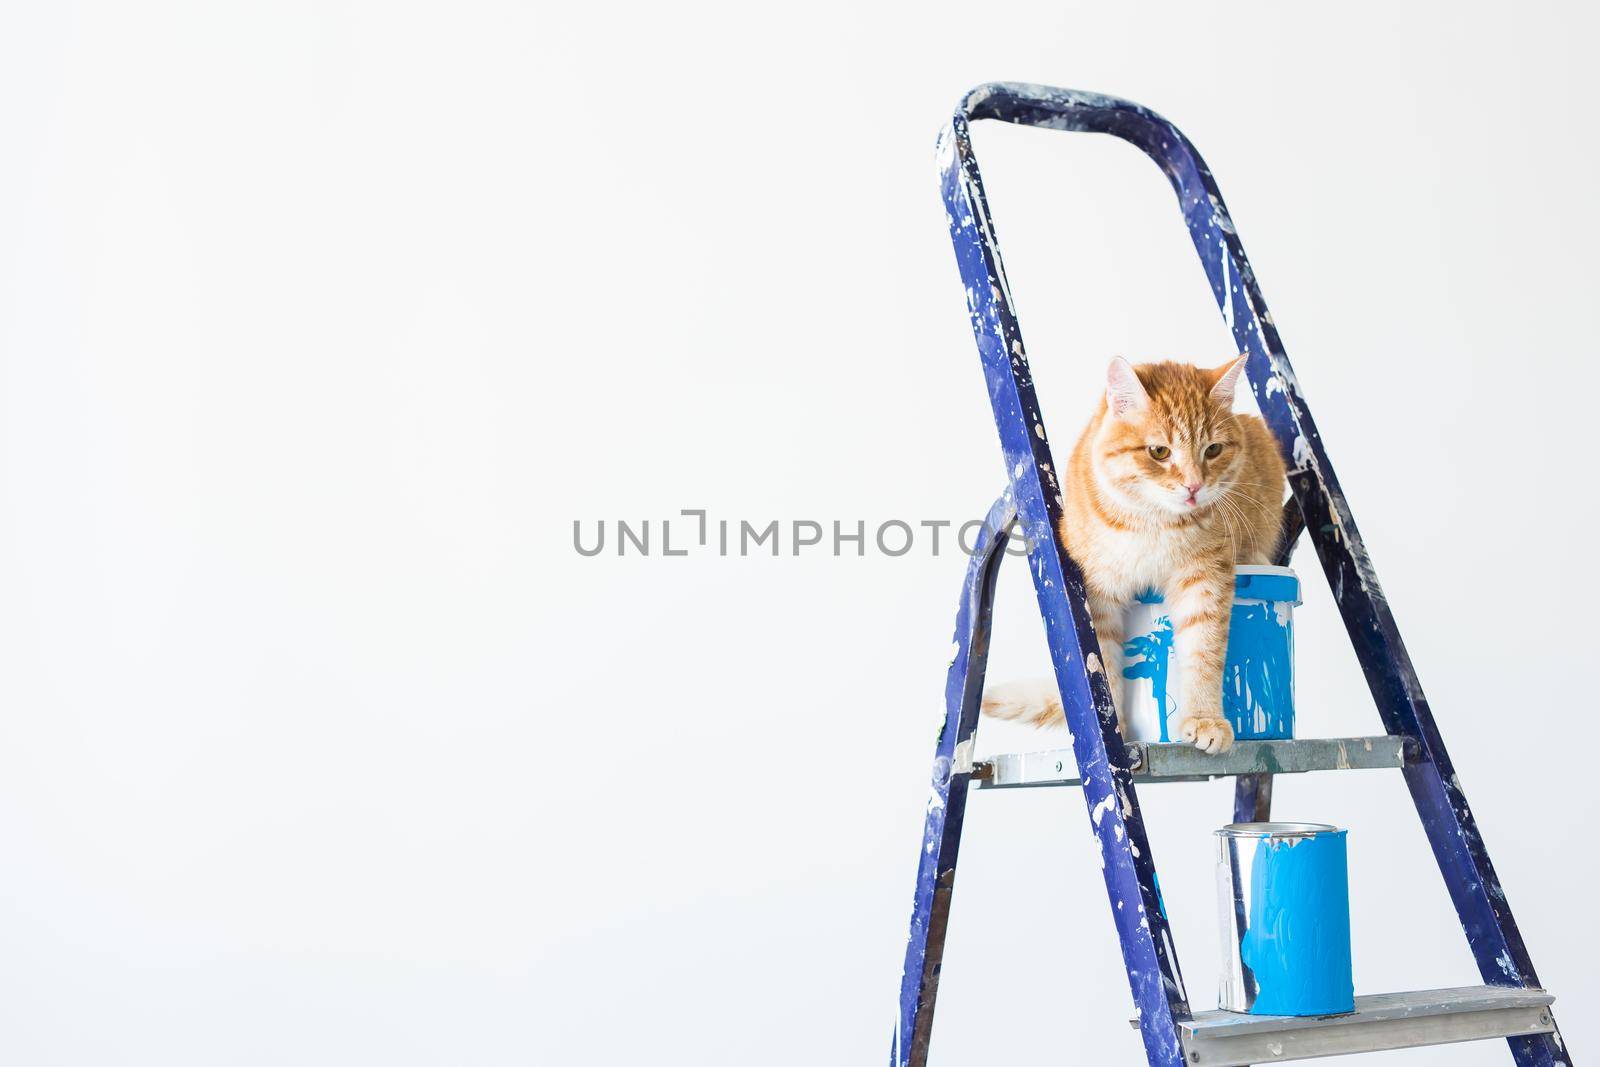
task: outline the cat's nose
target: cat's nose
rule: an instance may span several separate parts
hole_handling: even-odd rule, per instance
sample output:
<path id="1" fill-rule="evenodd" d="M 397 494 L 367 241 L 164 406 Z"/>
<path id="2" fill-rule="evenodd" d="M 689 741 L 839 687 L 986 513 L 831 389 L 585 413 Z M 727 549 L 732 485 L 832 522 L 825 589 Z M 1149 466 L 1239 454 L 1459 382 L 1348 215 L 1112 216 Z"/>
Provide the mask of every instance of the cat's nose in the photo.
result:
<path id="1" fill-rule="evenodd" d="M 1193 483 L 1185 483 L 1185 488 L 1191 498 L 1195 497 L 1203 486 L 1203 482 L 1195 482 Z"/>

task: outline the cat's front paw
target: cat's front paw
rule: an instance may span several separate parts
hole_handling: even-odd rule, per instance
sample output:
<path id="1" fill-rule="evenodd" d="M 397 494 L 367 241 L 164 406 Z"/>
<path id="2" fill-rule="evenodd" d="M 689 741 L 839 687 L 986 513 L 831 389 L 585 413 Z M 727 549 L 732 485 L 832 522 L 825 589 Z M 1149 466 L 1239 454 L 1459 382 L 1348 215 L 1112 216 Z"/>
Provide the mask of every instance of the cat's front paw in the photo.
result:
<path id="1" fill-rule="evenodd" d="M 1185 741 L 1192 742 L 1200 751 L 1212 754 L 1225 753 L 1231 746 L 1234 739 L 1234 732 L 1229 722 L 1223 718 L 1202 717 L 1196 716 L 1184 720 L 1179 726 L 1179 736 Z"/>

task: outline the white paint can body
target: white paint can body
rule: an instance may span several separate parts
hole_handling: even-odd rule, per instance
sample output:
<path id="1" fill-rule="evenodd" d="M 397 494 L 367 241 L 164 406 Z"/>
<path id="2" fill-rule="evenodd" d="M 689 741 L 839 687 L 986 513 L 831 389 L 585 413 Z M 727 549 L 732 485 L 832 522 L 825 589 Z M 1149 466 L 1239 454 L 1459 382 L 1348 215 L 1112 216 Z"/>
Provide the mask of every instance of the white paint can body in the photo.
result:
<path id="1" fill-rule="evenodd" d="M 1298 576 L 1288 567 L 1239 565 L 1236 569 L 1235 590 L 1223 684 L 1223 710 L 1238 739 L 1281 739 L 1294 737 L 1293 635 L 1292 610 L 1300 601 Z M 1151 592 L 1137 599 L 1124 613 L 1124 664 L 1119 706 L 1131 740 L 1162 742 L 1179 740 L 1178 728 L 1184 717 L 1182 667 L 1172 653 L 1174 629 L 1161 595 Z"/>

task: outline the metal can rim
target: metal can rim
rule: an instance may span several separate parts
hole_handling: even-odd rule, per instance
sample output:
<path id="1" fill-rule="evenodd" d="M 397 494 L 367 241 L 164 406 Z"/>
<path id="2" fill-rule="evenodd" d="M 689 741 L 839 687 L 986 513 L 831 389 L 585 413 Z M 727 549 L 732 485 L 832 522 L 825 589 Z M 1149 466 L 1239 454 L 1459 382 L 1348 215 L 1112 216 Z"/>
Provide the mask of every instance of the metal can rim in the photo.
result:
<path id="1" fill-rule="evenodd" d="M 1329 824 L 1302 822 L 1248 822 L 1229 824 L 1215 831 L 1215 835 L 1223 837 L 1264 838 L 1307 838 L 1325 834 L 1344 833 L 1345 829 Z"/>

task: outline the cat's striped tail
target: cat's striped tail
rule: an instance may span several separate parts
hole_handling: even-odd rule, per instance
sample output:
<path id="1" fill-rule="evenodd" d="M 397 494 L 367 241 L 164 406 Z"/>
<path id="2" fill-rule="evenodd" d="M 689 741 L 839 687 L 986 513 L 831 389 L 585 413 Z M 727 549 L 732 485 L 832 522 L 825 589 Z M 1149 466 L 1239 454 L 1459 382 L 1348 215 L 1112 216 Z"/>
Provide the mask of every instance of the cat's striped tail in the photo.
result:
<path id="1" fill-rule="evenodd" d="M 1061 726 L 1065 721 L 1057 683 L 1053 678 L 1040 678 L 1005 683 L 986 689 L 981 706 L 982 713 L 997 719 L 1022 722 L 1038 727 Z"/>

